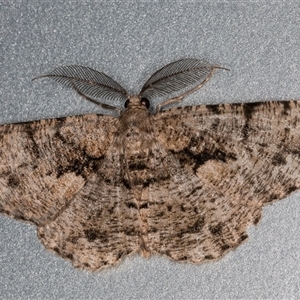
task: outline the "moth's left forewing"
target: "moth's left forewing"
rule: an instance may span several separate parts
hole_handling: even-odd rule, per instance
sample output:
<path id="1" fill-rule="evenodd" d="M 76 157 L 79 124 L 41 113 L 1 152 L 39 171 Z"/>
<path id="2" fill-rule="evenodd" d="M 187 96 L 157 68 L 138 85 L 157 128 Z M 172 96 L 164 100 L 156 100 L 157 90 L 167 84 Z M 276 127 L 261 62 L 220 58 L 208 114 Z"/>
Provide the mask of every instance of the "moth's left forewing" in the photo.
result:
<path id="1" fill-rule="evenodd" d="M 247 238 L 247 230 L 250 225 L 257 224 L 261 217 L 263 205 L 272 201 L 281 199 L 300 188 L 300 167 L 299 146 L 300 138 L 299 117 L 299 102 L 259 102 L 261 103 L 229 104 L 175 108 L 154 115 L 153 129 L 155 137 L 172 158 L 173 165 L 177 164 L 177 173 L 171 176 L 168 186 L 169 193 L 162 198 L 165 187 L 155 183 L 149 186 L 149 194 L 154 199 L 164 199 L 159 211 L 160 216 L 153 225 L 149 222 L 149 242 L 152 251 L 164 254 L 176 260 L 198 262 L 220 258 L 231 249 L 235 248 Z M 169 228 L 163 232 L 158 232 L 156 228 Z M 170 167 L 165 165 L 166 170 Z"/>
<path id="2" fill-rule="evenodd" d="M 299 120 L 300 106 L 299 101 L 281 101 L 277 102 L 266 102 L 193 106 L 189 107 L 175 108 L 159 113 L 155 117 L 155 128 L 158 139 L 184 163 L 189 165 L 197 175 L 211 184 L 213 188 L 221 192 L 225 195 L 230 194 L 240 201 L 240 199 L 254 199 L 258 202 L 266 203 L 274 200 L 283 198 L 300 187 L 300 162 L 299 158 L 300 136 L 300 127 Z"/>

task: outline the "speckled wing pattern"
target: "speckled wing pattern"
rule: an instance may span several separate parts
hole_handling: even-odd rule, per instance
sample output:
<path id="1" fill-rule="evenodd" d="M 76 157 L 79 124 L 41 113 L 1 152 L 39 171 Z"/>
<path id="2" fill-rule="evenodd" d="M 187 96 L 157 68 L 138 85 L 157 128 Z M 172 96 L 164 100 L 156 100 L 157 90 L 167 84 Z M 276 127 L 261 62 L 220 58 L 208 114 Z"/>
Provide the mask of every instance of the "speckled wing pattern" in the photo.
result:
<path id="1" fill-rule="evenodd" d="M 163 187 L 159 184 L 151 186 L 153 197 L 162 204 L 154 204 L 157 218 L 149 219 L 150 248 L 157 252 L 166 254 L 176 260 L 184 260 L 198 262 L 208 259 L 217 259 L 229 250 L 235 248 L 247 238 L 246 229 L 253 224 L 257 224 L 260 219 L 263 205 L 283 198 L 300 188 L 300 125 L 299 121 L 300 101 L 284 101 L 280 102 L 269 102 L 182 107 L 169 110 L 155 115 L 155 135 L 168 152 L 172 153 L 173 158 L 178 164 L 178 174 Z M 170 191 L 163 202 L 161 195 L 166 188 Z M 166 201 L 172 192 L 172 204 Z M 174 184 L 174 178 L 180 178 L 178 183 Z"/>
<path id="2" fill-rule="evenodd" d="M 164 95 L 163 88 L 166 84 L 170 93 L 179 93 L 168 104 L 178 100 L 188 93 L 198 88 L 209 79 L 216 67 L 202 61 L 186 59 L 168 65 L 157 72 L 147 81 L 139 96 L 128 96 L 127 103 L 119 118 L 106 115 L 85 115 L 0 126 L 0 212 L 14 218 L 30 222 L 37 226 L 39 238 L 46 248 L 71 261 L 75 267 L 94 271 L 114 265 L 127 255 L 138 252 L 145 257 L 154 254 L 161 254 L 178 261 L 201 262 L 220 258 L 247 238 L 247 228 L 260 220 L 263 205 L 281 199 L 300 188 L 300 148 L 299 101 L 289 101 L 176 107 L 153 114 L 148 111 L 147 98 Z M 105 74 L 81 67 L 67 66 L 48 74 L 52 76 L 63 76 L 58 81 L 73 88 L 81 95 L 88 99 L 98 95 L 123 99 L 127 93 Z M 86 72 L 96 80 L 86 80 Z M 179 92 L 188 87 L 188 91 Z"/>
<path id="3" fill-rule="evenodd" d="M 107 155 L 117 127 L 117 119 L 109 116 L 90 115 L 38 121 L 18 124 L 4 125 L 0 127 L 0 156 L 1 160 L 0 175 L 0 211 L 14 218 L 31 222 L 38 226 L 38 235 L 45 247 L 58 253 L 62 256 L 73 260 L 75 266 L 95 269 L 102 265 L 113 263 L 125 253 L 129 253 L 138 249 L 138 237 L 126 234 L 127 231 L 134 231 L 137 224 L 137 218 L 136 214 L 131 214 L 127 206 L 133 196 L 127 189 L 112 182 L 105 182 L 101 172 L 95 173 L 99 168 L 103 167 L 105 172 L 105 160 L 115 159 L 113 149 Z M 111 179 L 116 181 L 121 168 L 117 163 L 109 170 L 113 173 Z M 125 227 L 124 218 L 128 220 L 129 229 Z M 106 231 L 111 233 L 110 239 L 105 235 Z M 111 177 L 107 172 L 105 177 Z M 105 258 L 101 261 L 102 253 Z M 123 245 L 120 249 L 117 245 Z"/>

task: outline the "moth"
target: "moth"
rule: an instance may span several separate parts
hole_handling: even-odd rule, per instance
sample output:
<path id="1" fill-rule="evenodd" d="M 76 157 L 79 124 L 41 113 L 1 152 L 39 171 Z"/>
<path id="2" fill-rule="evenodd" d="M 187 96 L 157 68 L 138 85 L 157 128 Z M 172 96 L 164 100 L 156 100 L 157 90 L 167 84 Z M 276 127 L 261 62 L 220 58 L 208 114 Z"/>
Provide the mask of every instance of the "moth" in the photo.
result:
<path id="1" fill-rule="evenodd" d="M 169 64 L 153 74 L 143 87 L 139 95 L 130 95 L 117 83 L 105 74 L 83 66 L 62 66 L 40 77 L 51 78 L 74 90 L 80 95 L 106 109 L 114 109 L 119 116 L 93 114 L 5 125 L 0 126 L 0 212 L 13 218 L 32 223 L 37 227 L 38 237 L 46 248 L 71 261 L 74 266 L 92 271 L 115 265 L 124 257 L 137 252 L 146 257 L 155 254 L 161 254 L 174 260 L 198 263 L 219 258 L 242 243 L 247 237 L 247 228 L 260 221 L 263 205 L 282 199 L 300 188 L 300 110 L 299 101 L 289 101 L 191 106 L 166 108 L 170 104 L 182 101 L 184 97 L 202 87 L 219 67 L 198 59 L 183 59 Z M 149 104 L 159 98 L 165 98 L 153 114 Z M 126 104 L 123 110 L 109 104 L 112 100 Z"/>

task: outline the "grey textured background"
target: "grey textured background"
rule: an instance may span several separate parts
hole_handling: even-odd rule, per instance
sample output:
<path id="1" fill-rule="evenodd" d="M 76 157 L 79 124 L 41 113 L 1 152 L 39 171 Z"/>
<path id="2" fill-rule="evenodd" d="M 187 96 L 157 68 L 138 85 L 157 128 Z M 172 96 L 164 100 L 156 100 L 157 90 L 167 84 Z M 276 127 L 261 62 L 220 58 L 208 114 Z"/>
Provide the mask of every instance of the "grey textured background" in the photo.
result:
<path id="1" fill-rule="evenodd" d="M 0 106 L 0 123 L 5 123 L 88 113 L 102 113 L 101 109 L 55 83 L 45 80 L 31 82 L 31 78 L 63 64 L 80 64 L 103 71 L 112 77 L 131 92 L 137 93 L 143 84 L 154 71 L 168 63 L 186 57 L 200 58 L 231 69 L 227 72 L 220 70 L 205 87 L 185 100 L 186 104 L 234 102 L 293 99 L 300 99 L 300 62 L 299 58 L 300 40 L 300 3 L 296 1 L 148 1 L 6 1 L 0 2 L 0 61 L 1 65 Z M 33 226 L 0 216 L 0 298 L 6 299 L 27 298 L 103 299 L 122 298 L 166 299 L 217 298 L 300 298 L 300 244 L 299 239 L 300 217 L 300 193 L 264 208 L 264 217 L 258 226 L 250 229 L 250 239 L 236 250 L 217 262 L 198 265 L 176 263 L 162 257 L 152 257 L 146 260 L 136 256 L 127 258 L 117 267 L 93 274 L 74 269 L 70 263 L 46 251 L 38 240 Z"/>

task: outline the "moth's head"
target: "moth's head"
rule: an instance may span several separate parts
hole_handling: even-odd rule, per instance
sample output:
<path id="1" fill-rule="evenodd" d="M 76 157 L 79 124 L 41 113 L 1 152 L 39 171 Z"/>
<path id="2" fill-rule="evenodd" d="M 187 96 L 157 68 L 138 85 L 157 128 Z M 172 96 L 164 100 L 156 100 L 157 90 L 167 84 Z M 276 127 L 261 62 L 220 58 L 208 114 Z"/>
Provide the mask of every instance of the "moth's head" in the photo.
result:
<path id="1" fill-rule="evenodd" d="M 138 108 L 144 108 L 149 109 L 150 105 L 150 103 L 148 99 L 140 96 L 141 95 L 132 95 L 134 96 L 129 96 L 125 103 L 125 108 L 127 109 L 135 107 Z"/>

